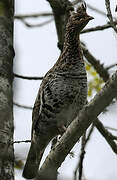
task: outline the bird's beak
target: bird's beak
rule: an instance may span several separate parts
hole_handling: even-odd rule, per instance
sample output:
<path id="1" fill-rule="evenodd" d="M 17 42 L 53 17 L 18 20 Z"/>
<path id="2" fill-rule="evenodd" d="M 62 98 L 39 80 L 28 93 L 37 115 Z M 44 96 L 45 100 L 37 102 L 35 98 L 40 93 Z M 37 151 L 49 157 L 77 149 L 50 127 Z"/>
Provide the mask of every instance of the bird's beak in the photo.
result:
<path id="1" fill-rule="evenodd" d="M 89 21 L 94 19 L 94 17 L 88 15 L 87 19 L 89 20 Z"/>

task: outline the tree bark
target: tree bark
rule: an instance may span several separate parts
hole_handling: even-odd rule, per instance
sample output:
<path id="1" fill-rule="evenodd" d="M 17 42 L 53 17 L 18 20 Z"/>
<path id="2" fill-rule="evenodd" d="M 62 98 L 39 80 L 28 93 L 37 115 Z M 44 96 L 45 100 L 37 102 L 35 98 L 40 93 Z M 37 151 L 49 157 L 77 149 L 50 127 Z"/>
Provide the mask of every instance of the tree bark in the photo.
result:
<path id="1" fill-rule="evenodd" d="M 13 180 L 14 178 L 14 160 L 13 139 L 13 111 L 13 93 L 12 89 L 13 75 L 13 59 L 14 55 L 13 44 L 13 25 L 14 5 L 14 1 L 12 0 L 0 0 L 0 179 L 3 180 Z"/>
<path id="2" fill-rule="evenodd" d="M 69 12 L 74 10 L 74 9 L 71 2 L 68 0 L 47 0 L 49 3 L 52 9 L 55 21 L 55 23 L 58 39 L 58 46 L 61 51 L 62 51 L 63 48 L 64 38 L 66 27 L 66 25 L 68 21 L 69 16 Z"/>

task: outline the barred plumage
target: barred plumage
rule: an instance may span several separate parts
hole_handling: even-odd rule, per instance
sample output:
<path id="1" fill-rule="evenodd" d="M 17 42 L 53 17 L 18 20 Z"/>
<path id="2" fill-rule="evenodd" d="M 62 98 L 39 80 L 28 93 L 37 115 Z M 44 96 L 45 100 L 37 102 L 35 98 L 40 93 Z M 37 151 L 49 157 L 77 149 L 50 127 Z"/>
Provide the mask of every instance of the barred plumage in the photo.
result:
<path id="1" fill-rule="evenodd" d="M 83 107 L 86 102 L 87 94 L 87 78 L 83 58 L 82 51 L 80 45 L 80 41 L 79 36 L 80 32 L 92 18 L 91 16 L 87 15 L 85 7 L 82 5 L 77 11 L 77 12 L 72 14 L 70 17 L 66 27 L 65 43 L 64 44 L 63 51 L 55 65 L 49 70 L 43 79 L 35 103 L 33 111 L 32 137 L 30 150 L 28 156 L 24 169 L 23 174 L 24 177 L 29 179 L 34 178 L 36 174 L 44 151 L 49 142 L 56 136 L 63 133 L 65 128 L 69 125 L 78 114 L 79 110 Z"/>

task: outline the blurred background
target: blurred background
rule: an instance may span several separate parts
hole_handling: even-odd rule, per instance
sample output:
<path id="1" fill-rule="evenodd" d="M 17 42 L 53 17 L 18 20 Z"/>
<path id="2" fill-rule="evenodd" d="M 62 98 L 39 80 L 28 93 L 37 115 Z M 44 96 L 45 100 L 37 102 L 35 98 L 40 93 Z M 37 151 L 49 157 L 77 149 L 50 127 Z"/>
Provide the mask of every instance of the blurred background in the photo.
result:
<path id="1" fill-rule="evenodd" d="M 35 76 L 40 77 L 44 76 L 47 71 L 52 67 L 57 60 L 59 56 L 60 52 L 57 46 L 57 38 L 55 25 L 53 21 L 45 25 L 40 27 L 38 25 L 53 18 L 50 16 L 44 17 L 28 18 L 24 21 L 20 19 L 15 19 L 14 34 L 15 32 L 14 40 L 15 50 L 16 54 L 14 62 L 14 73 L 25 76 Z M 83 172 L 86 180 L 117 180 L 117 157 L 112 150 L 100 133 L 95 129 L 88 144 L 86 149 L 86 153 L 84 161 L 84 168 Z M 31 134 L 32 114 L 32 110 L 16 106 L 19 105 L 24 105 L 29 107 L 33 107 L 34 102 L 41 82 L 40 80 L 26 80 L 18 78 L 14 78 L 14 111 L 15 133 L 14 137 L 15 141 L 29 140 Z M 117 36 L 111 27 L 105 30 L 81 34 L 81 39 L 86 45 L 90 52 L 107 67 L 117 62 Z M 46 0 L 17 0 L 15 3 L 15 15 L 23 15 L 40 13 L 47 12 L 51 13 L 52 11 L 49 4 Z M 77 165 L 79 159 L 80 147 L 80 143 L 77 143 L 73 149 L 74 155 L 72 158 L 69 154 L 59 170 L 59 179 L 73 180 L 74 175 L 74 171 Z M 16 168 L 15 171 L 16 176 L 16 180 L 23 180 L 22 173 L 22 169 L 24 161 L 25 162 L 27 155 L 29 149 L 30 143 L 16 143 L 15 146 Z M 117 128 L 117 102 L 108 107 L 108 111 L 104 113 L 100 114 L 99 118 L 104 124 L 106 126 Z M 88 24 L 86 28 L 105 24 L 109 21 L 106 16 L 96 12 L 90 8 L 88 8 L 88 14 L 96 18 Z M 96 8 L 106 13 L 105 2 L 104 0 L 100 0 L 96 1 L 92 0 L 87 0 L 88 5 Z M 95 78 L 94 75 L 95 74 L 93 69 L 87 65 L 89 85 L 94 83 Z M 115 8 L 117 4 L 116 0 L 111 0 L 111 9 L 114 17 L 117 18 L 117 12 L 115 12 Z M 98 90 L 94 88 L 89 94 L 89 99 L 91 99 Z M 110 69 L 109 73 L 112 74 L 117 69 L 117 65 L 116 67 Z M 49 145 L 44 155 L 43 161 L 50 149 L 50 145 Z M 110 131 L 114 134 L 117 135 L 117 131 Z M 32 27 L 29 27 L 25 24 L 32 25 Z"/>

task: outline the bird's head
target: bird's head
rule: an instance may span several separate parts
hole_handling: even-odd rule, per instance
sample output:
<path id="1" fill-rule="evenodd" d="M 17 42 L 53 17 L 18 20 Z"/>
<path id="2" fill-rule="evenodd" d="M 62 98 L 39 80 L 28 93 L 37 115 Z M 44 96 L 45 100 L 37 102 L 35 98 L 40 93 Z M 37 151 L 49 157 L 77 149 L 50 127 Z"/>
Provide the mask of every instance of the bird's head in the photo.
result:
<path id="1" fill-rule="evenodd" d="M 71 26 L 72 29 L 76 29 L 78 32 L 82 31 L 82 30 L 87 24 L 90 20 L 95 19 L 93 17 L 88 15 L 86 12 L 86 4 L 84 3 L 79 7 L 78 7 L 76 12 L 71 12 L 71 13 L 68 23 L 69 28 Z"/>

